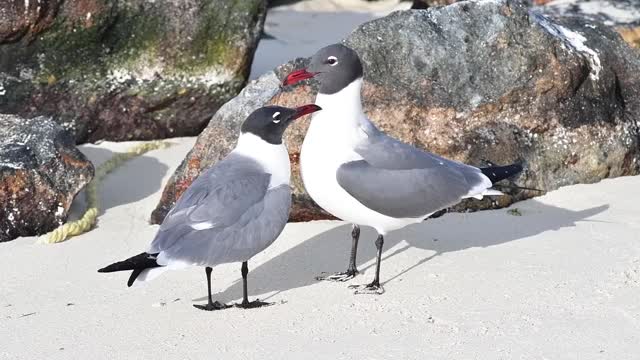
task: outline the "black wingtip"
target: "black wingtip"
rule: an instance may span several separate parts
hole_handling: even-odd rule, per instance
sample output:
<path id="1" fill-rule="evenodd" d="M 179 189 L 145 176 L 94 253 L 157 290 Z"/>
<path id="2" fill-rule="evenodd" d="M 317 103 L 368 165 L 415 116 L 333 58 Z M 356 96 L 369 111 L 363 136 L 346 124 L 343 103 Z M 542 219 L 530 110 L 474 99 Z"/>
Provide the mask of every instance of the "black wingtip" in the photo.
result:
<path id="1" fill-rule="evenodd" d="M 143 270 L 149 268 L 159 267 L 160 265 L 157 264 L 156 259 L 157 254 L 142 253 L 122 261 L 114 263 L 98 270 L 99 273 L 105 273 L 121 271 L 134 270 Z"/>
<path id="2" fill-rule="evenodd" d="M 480 168 L 481 172 L 494 184 L 500 181 L 508 178 L 518 174 L 523 171 L 523 166 L 519 163 L 515 163 L 510 165 L 504 166 L 493 166 L 482 168 Z"/>

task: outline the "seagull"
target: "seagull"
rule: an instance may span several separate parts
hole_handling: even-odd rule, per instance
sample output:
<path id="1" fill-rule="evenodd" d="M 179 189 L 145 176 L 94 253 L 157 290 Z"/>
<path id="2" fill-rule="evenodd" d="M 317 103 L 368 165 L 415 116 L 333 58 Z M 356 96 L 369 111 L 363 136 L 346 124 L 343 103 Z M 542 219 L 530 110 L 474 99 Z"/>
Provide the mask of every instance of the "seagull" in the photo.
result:
<path id="1" fill-rule="evenodd" d="M 185 191 L 165 218 L 147 251 L 99 270 L 98 272 L 132 271 L 127 284 L 131 287 L 134 282 L 151 280 L 166 270 L 194 266 L 204 266 L 208 285 L 208 304 L 194 306 L 199 309 L 210 311 L 231 307 L 217 301 L 213 303 L 211 291 L 211 277 L 212 267 L 223 263 L 242 262 L 241 271 L 243 282 L 243 302 L 237 306 L 243 308 L 254 308 L 271 304 L 257 300 L 249 303 L 247 291 L 248 260 L 272 244 L 283 230 L 288 219 L 291 203 L 290 176 L 290 164 L 287 150 L 282 141 L 283 133 L 293 120 L 320 110 L 319 106 L 311 104 L 292 109 L 278 106 L 267 106 L 254 111 L 243 123 L 237 144 L 230 154 L 200 175 Z"/>
<path id="2" fill-rule="evenodd" d="M 389 232 L 422 221 L 433 213 L 451 206 L 466 198 L 481 198 L 486 195 L 499 195 L 503 193 L 492 188 L 495 183 L 522 172 L 522 166 L 518 164 L 478 168 L 444 158 L 417 148 L 393 138 L 380 131 L 364 113 L 361 100 L 361 90 L 363 82 L 363 66 L 356 52 L 341 44 L 333 44 L 321 49 L 312 57 L 308 68 L 292 72 L 283 80 L 283 86 L 292 85 L 305 79 L 314 78 L 319 81 L 319 91 L 316 98 L 316 104 L 322 107 L 323 111 L 314 115 L 302 145 L 300 158 L 301 172 L 304 185 L 311 198 L 322 208 L 338 218 L 352 223 L 352 247 L 347 271 L 328 276 L 318 277 L 318 280 L 347 281 L 358 274 L 356 263 L 357 249 L 361 226 L 366 225 L 374 228 L 379 233 L 375 243 L 377 250 L 375 279 L 370 284 L 350 286 L 358 293 L 381 294 L 384 290 L 380 284 L 380 268 L 384 237 Z"/>

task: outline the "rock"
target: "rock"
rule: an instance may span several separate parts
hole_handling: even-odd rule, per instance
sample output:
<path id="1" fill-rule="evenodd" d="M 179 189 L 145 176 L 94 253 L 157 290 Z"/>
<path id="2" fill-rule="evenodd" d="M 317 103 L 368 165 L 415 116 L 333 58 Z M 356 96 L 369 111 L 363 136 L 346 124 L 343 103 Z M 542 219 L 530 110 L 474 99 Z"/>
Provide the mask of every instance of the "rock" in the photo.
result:
<path id="1" fill-rule="evenodd" d="M 11 240 L 20 236 L 30 236 L 42 234 L 54 229 L 66 220 L 68 211 L 75 196 L 93 177 L 94 171 L 93 165 L 75 146 L 74 140 L 67 131 L 49 118 L 41 117 L 26 119 L 13 115 L 0 114 L 0 242 Z"/>
<path id="2" fill-rule="evenodd" d="M 401 11 L 361 25 L 344 42 L 357 50 L 364 62 L 365 80 L 363 91 L 365 111 L 376 124 L 391 135 L 443 156 L 479 166 L 485 159 L 501 165 L 521 160 L 527 169 L 515 180 L 518 185 L 548 190 L 571 184 L 596 182 L 607 177 L 637 174 L 640 169 L 639 132 L 635 121 L 640 115 L 640 59 L 635 51 L 627 46 L 614 31 L 599 23 L 579 18 L 551 20 L 529 9 L 520 2 L 504 1 L 463 2 L 448 6 L 419 11 Z M 238 129 L 246 114 L 274 96 L 269 102 L 292 106 L 314 101 L 316 89 L 315 82 L 290 88 L 277 95 L 279 82 L 290 69 L 297 68 L 306 61 L 302 59 L 284 65 L 251 84 L 214 117 L 166 188 L 161 201 L 152 217 L 153 222 L 160 222 L 181 192 L 199 172 L 228 151 L 234 144 Z M 292 220 L 304 220 L 325 217 L 304 192 L 298 172 L 297 159 L 307 122 L 302 121 L 287 132 L 287 140 L 293 163 L 294 208 Z M 514 201 L 537 195 L 533 192 L 520 192 L 510 196 L 465 201 L 454 210 L 474 210 L 508 205 Z"/>
<path id="3" fill-rule="evenodd" d="M 247 80 L 254 52 L 259 40 L 266 11 L 266 0 L 200 0 L 166 1 L 133 0 L 123 1 L 99 0 L 66 1 L 55 0 L 7 1 L 0 3 L 0 112 L 30 117 L 41 115 L 51 116 L 66 129 L 71 131 L 77 141 L 150 139 L 198 134 L 219 107 L 238 93 Z"/>

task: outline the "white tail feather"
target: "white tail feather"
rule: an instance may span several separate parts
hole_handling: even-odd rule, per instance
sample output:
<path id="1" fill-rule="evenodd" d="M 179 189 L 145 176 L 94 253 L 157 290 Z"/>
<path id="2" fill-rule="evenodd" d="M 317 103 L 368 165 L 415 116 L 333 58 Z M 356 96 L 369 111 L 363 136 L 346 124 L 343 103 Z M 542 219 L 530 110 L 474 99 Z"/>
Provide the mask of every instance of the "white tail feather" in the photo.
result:
<path id="1" fill-rule="evenodd" d="M 490 189 L 493 185 L 491 181 L 488 177 L 481 173 L 479 169 L 476 169 L 480 178 L 480 182 L 473 186 L 464 198 L 474 198 L 478 200 L 482 200 L 483 196 L 488 195 L 501 195 L 502 193 L 496 190 Z"/>
<path id="2" fill-rule="evenodd" d="M 158 267 L 154 268 L 144 269 L 136 279 L 134 283 L 134 285 L 138 283 L 139 282 L 145 282 L 150 281 L 154 279 L 169 269 L 166 267 Z"/>
<path id="3" fill-rule="evenodd" d="M 471 197 L 478 200 L 482 200 L 484 196 L 492 196 L 503 195 L 505 194 L 500 191 L 492 189 L 486 189 L 483 193 L 471 196 L 464 197 L 467 198 Z"/>
<path id="4" fill-rule="evenodd" d="M 488 189 L 481 195 L 488 196 L 493 196 L 500 195 L 504 195 L 504 193 L 500 191 L 493 189 Z"/>

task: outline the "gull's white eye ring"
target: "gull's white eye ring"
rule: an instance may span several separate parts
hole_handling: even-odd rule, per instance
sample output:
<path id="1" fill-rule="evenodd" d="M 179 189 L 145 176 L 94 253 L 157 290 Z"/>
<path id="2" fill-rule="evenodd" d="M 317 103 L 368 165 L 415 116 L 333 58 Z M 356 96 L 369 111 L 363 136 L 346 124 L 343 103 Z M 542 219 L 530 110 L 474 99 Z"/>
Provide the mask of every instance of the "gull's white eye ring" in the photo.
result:
<path id="1" fill-rule="evenodd" d="M 280 116 L 280 112 L 275 112 L 272 116 L 274 124 L 275 123 L 279 123 L 281 121 L 279 117 Z"/>
<path id="2" fill-rule="evenodd" d="M 330 66 L 334 66 L 338 64 L 338 61 L 336 57 L 334 56 L 330 56 L 327 58 L 327 62 Z"/>

